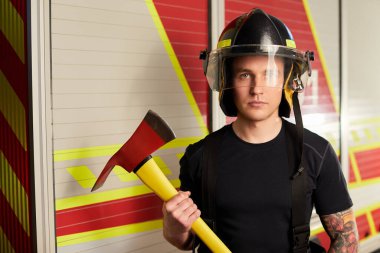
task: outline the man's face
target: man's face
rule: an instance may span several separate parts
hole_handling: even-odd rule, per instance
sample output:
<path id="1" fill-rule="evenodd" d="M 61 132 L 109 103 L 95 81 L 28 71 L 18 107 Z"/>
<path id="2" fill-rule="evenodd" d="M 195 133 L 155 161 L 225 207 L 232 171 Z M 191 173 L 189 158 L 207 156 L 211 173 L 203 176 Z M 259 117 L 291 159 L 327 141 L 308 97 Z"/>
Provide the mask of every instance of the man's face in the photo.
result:
<path id="1" fill-rule="evenodd" d="M 238 57 L 233 60 L 233 73 L 232 78 L 234 90 L 234 101 L 238 111 L 238 117 L 241 117 L 251 121 L 261 121 L 278 118 L 278 111 L 281 100 L 283 84 L 284 84 L 284 61 L 280 58 L 269 58 L 266 56 L 241 56 L 243 57 Z"/>

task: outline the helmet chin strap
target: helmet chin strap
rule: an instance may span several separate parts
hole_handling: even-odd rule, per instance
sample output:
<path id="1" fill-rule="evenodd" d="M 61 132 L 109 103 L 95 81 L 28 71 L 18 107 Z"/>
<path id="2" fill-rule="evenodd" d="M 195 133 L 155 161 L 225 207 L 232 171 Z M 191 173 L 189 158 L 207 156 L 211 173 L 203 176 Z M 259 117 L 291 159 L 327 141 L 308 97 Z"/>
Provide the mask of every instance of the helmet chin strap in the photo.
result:
<path id="1" fill-rule="evenodd" d="M 303 135 L 304 137 L 303 130 L 303 124 L 301 112 L 298 97 L 298 93 L 294 92 L 292 96 L 293 108 L 294 113 L 295 117 L 297 135 L 297 139 L 296 141 L 297 145 L 296 149 L 299 163 L 297 166 L 298 168 L 294 175 L 292 177 L 293 180 L 295 178 L 303 172 L 304 168 L 302 165 L 303 145 Z"/>

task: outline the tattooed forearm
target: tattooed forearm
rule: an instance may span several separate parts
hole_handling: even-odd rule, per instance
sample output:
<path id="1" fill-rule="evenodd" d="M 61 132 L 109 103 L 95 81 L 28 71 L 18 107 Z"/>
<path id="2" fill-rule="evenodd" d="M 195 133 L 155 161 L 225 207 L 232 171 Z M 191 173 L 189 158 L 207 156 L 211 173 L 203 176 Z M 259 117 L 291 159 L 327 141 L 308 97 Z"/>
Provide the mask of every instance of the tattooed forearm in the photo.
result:
<path id="1" fill-rule="evenodd" d="M 357 228 L 353 211 L 350 209 L 344 211 L 329 215 L 323 216 L 321 218 L 322 223 L 326 231 L 331 239 L 331 245 L 328 253 L 356 253 L 358 250 L 358 235 Z"/>

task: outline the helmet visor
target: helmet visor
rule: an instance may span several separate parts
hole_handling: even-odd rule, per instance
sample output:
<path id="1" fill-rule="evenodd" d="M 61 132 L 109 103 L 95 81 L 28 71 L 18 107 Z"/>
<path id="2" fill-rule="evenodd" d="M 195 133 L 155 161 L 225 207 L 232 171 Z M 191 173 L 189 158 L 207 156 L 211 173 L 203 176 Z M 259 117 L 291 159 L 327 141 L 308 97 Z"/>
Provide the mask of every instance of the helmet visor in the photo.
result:
<path id="1" fill-rule="evenodd" d="M 310 70 L 308 55 L 299 50 L 283 46 L 271 45 L 239 45 L 229 47 L 221 48 L 211 51 L 206 59 L 206 76 L 211 89 L 216 91 L 220 91 L 233 88 L 252 86 L 258 86 L 276 88 L 286 88 L 284 84 L 288 85 L 290 89 L 297 91 L 301 91 L 304 85 L 306 85 Z M 250 61 L 247 59 L 255 59 Z"/>

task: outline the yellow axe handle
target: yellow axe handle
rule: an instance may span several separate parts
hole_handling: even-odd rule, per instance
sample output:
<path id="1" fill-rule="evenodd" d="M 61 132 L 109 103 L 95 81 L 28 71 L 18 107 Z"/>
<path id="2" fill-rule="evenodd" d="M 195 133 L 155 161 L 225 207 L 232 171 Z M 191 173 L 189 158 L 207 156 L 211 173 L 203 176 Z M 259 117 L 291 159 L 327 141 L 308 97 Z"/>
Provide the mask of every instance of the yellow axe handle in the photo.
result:
<path id="1" fill-rule="evenodd" d="M 136 171 L 137 176 L 141 179 L 143 183 L 155 192 L 163 201 L 167 201 L 173 197 L 178 193 L 177 191 L 162 172 L 161 170 L 153 159 L 150 159 Z M 223 253 L 227 253 L 231 252 L 225 245 L 208 226 L 200 217 L 192 224 L 192 229 L 197 235 L 208 247 L 212 252 Z"/>

